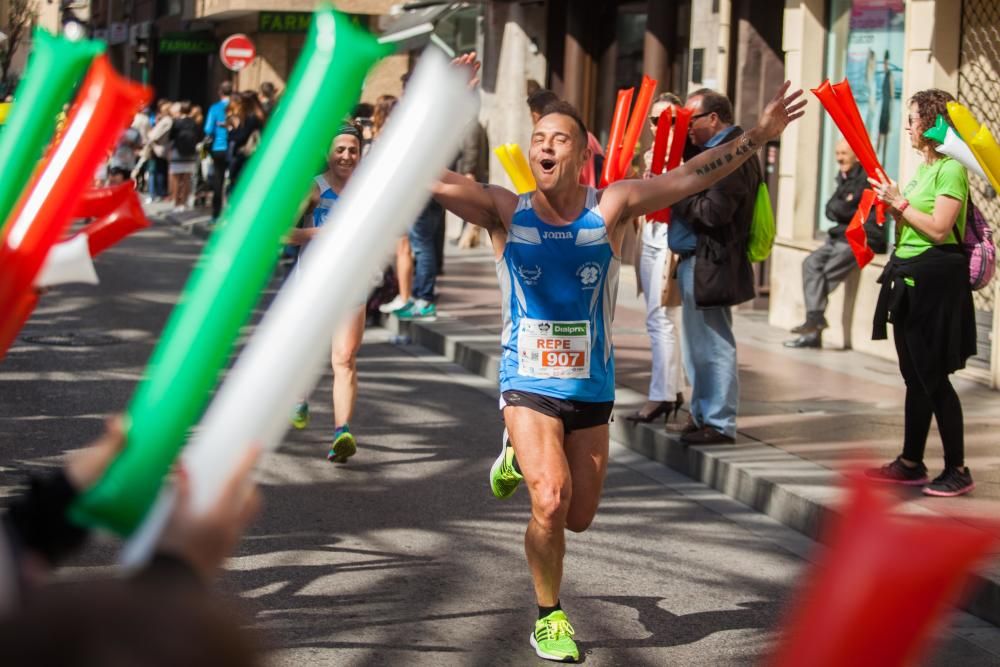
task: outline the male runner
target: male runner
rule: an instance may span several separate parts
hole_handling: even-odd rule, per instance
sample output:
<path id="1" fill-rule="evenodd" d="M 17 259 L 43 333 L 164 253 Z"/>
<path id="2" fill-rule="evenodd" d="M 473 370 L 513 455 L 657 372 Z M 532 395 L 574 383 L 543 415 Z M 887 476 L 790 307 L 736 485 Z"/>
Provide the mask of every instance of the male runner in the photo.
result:
<path id="1" fill-rule="evenodd" d="M 519 196 L 499 186 L 478 184 L 449 171 L 434 188 L 435 198 L 456 215 L 487 230 L 492 241 L 503 300 L 501 404 L 506 427 L 502 451 L 490 474 L 494 495 L 507 498 L 524 478 L 530 494 L 532 510 L 525 537 L 525 550 L 540 613 L 529 641 L 539 657 L 559 661 L 579 660 L 574 631 L 560 605 L 559 595 L 565 549 L 565 529 L 580 533 L 588 528 L 597 510 L 606 470 L 615 386 L 611 333 L 625 221 L 663 208 L 704 189 L 731 172 L 802 114 L 803 101 L 795 102 L 802 90 L 785 97 L 790 84 L 786 82 L 763 111 L 757 126 L 732 141 L 705 152 L 670 173 L 649 179 L 619 181 L 601 191 L 579 184 L 580 170 L 590 157 L 586 127 L 571 104 L 559 103 L 549 106 L 534 126 L 528 157 L 538 190 Z M 470 56 L 458 64 L 476 64 Z"/>

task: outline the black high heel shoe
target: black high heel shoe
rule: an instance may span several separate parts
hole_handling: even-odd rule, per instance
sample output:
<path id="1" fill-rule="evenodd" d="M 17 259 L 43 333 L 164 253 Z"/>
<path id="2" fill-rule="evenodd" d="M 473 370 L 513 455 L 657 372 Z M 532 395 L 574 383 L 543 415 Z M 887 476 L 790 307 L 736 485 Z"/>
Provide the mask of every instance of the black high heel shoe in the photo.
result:
<path id="1" fill-rule="evenodd" d="M 669 422 L 671 411 L 676 421 L 679 410 L 684 403 L 684 398 L 682 393 L 678 392 L 675 401 L 661 401 L 656 406 L 649 414 L 642 414 L 641 411 L 637 411 L 625 417 L 626 420 L 635 423 L 649 423 L 656 419 L 661 415 L 664 415 L 664 423 Z"/>

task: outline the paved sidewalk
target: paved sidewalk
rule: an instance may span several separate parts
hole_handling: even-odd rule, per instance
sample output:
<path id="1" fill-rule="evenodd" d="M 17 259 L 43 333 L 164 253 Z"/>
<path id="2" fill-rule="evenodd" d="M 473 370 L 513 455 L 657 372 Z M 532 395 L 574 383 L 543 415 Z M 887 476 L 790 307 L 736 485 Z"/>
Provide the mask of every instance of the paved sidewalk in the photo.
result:
<path id="1" fill-rule="evenodd" d="M 622 418 L 612 423 L 613 437 L 635 451 L 705 483 L 813 538 L 819 537 L 824 519 L 837 507 L 845 470 L 890 460 L 901 450 L 904 386 L 894 363 L 849 350 L 789 350 L 780 344 L 791 335 L 767 325 L 765 313 L 737 310 L 734 317 L 741 377 L 741 398 L 737 445 L 685 447 L 662 424 L 634 426 Z M 447 244 L 445 274 L 439 279 L 439 320 L 403 327 L 416 343 L 447 356 L 472 371 L 495 380 L 499 355 L 500 307 L 491 249 L 459 250 Z M 1000 394 L 960 378 L 955 383 L 962 399 L 966 425 L 967 462 L 978 485 L 973 495 L 952 499 L 931 499 L 912 489 L 898 490 L 900 512 L 951 516 L 960 522 L 998 515 L 1000 508 L 1000 451 L 994 446 L 1000 421 Z M 618 387 L 616 414 L 626 415 L 644 402 L 649 378 L 649 341 L 644 329 L 645 309 L 636 291 L 633 267 L 623 267 L 614 330 Z M 983 571 L 982 584 L 965 608 L 1000 625 L 1000 565 L 993 563 Z M 202 237 L 208 233 L 203 214 L 189 212 L 165 217 Z M 936 430 L 932 428 L 926 458 L 933 477 L 939 472 L 943 454 Z M 387 325 L 399 331 L 400 324 L 391 320 Z"/>

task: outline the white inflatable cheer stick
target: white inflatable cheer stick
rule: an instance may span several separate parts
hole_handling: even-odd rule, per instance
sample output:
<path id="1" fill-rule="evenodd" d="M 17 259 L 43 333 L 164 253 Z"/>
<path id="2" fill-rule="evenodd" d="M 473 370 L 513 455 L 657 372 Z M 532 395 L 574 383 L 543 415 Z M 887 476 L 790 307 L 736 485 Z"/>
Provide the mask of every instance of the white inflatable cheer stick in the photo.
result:
<path id="1" fill-rule="evenodd" d="M 330 213 L 331 219 L 310 243 L 309 260 L 299 267 L 301 280 L 291 281 L 281 290 L 210 405 L 199 428 L 182 456 L 190 480 L 192 512 L 203 512 L 213 505 L 245 447 L 255 443 L 267 449 L 277 448 L 287 430 L 294 403 L 309 392 L 321 375 L 335 328 L 365 297 L 370 284 L 365 280 L 391 251 L 397 239 L 417 217 L 429 198 L 429 189 L 457 153 L 462 132 L 455 131 L 471 122 L 478 110 L 478 95 L 468 89 L 468 72 L 450 65 L 444 55 L 432 47 L 425 51 L 403 98 L 368 156 L 363 160 Z M 148 557 L 174 502 L 169 492 L 162 495 L 124 551 L 123 561 L 130 566 Z"/>

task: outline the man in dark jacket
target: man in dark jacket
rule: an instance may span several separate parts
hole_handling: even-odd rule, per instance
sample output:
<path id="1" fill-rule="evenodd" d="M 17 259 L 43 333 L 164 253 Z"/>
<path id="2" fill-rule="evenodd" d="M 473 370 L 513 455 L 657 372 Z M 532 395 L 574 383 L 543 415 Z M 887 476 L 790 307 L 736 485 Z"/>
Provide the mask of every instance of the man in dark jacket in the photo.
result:
<path id="1" fill-rule="evenodd" d="M 791 331 L 799 337 L 784 343 L 787 348 L 820 348 L 822 344 L 822 330 L 828 327 L 825 315 L 829 294 L 858 267 L 852 250 L 845 236 L 848 225 L 854 215 L 863 191 L 868 187 L 867 176 L 847 142 L 842 140 L 835 148 L 835 158 L 839 168 L 837 176 L 837 189 L 826 205 L 826 217 L 836 224 L 828 232 L 828 236 L 824 244 L 808 255 L 802 266 L 803 288 L 806 311 L 806 321 Z M 869 244 L 875 252 L 885 252 L 886 243 L 884 233 L 870 221 L 865 227 L 869 237 Z"/>
<path id="2" fill-rule="evenodd" d="M 680 438 L 687 444 L 734 443 L 739 390 L 735 340 L 730 307 L 754 297 L 753 272 L 747 256 L 747 245 L 757 189 L 763 178 L 758 159 L 752 159 L 708 189 L 685 198 L 673 206 L 667 244 L 681 259 L 677 272 L 682 298 L 682 336 L 685 366 L 692 388 L 691 417 Z M 685 106 L 693 111 L 689 128 L 690 143 L 700 152 L 738 136 L 743 131 L 734 124 L 732 105 L 725 95 L 702 88 L 689 96 Z"/>

